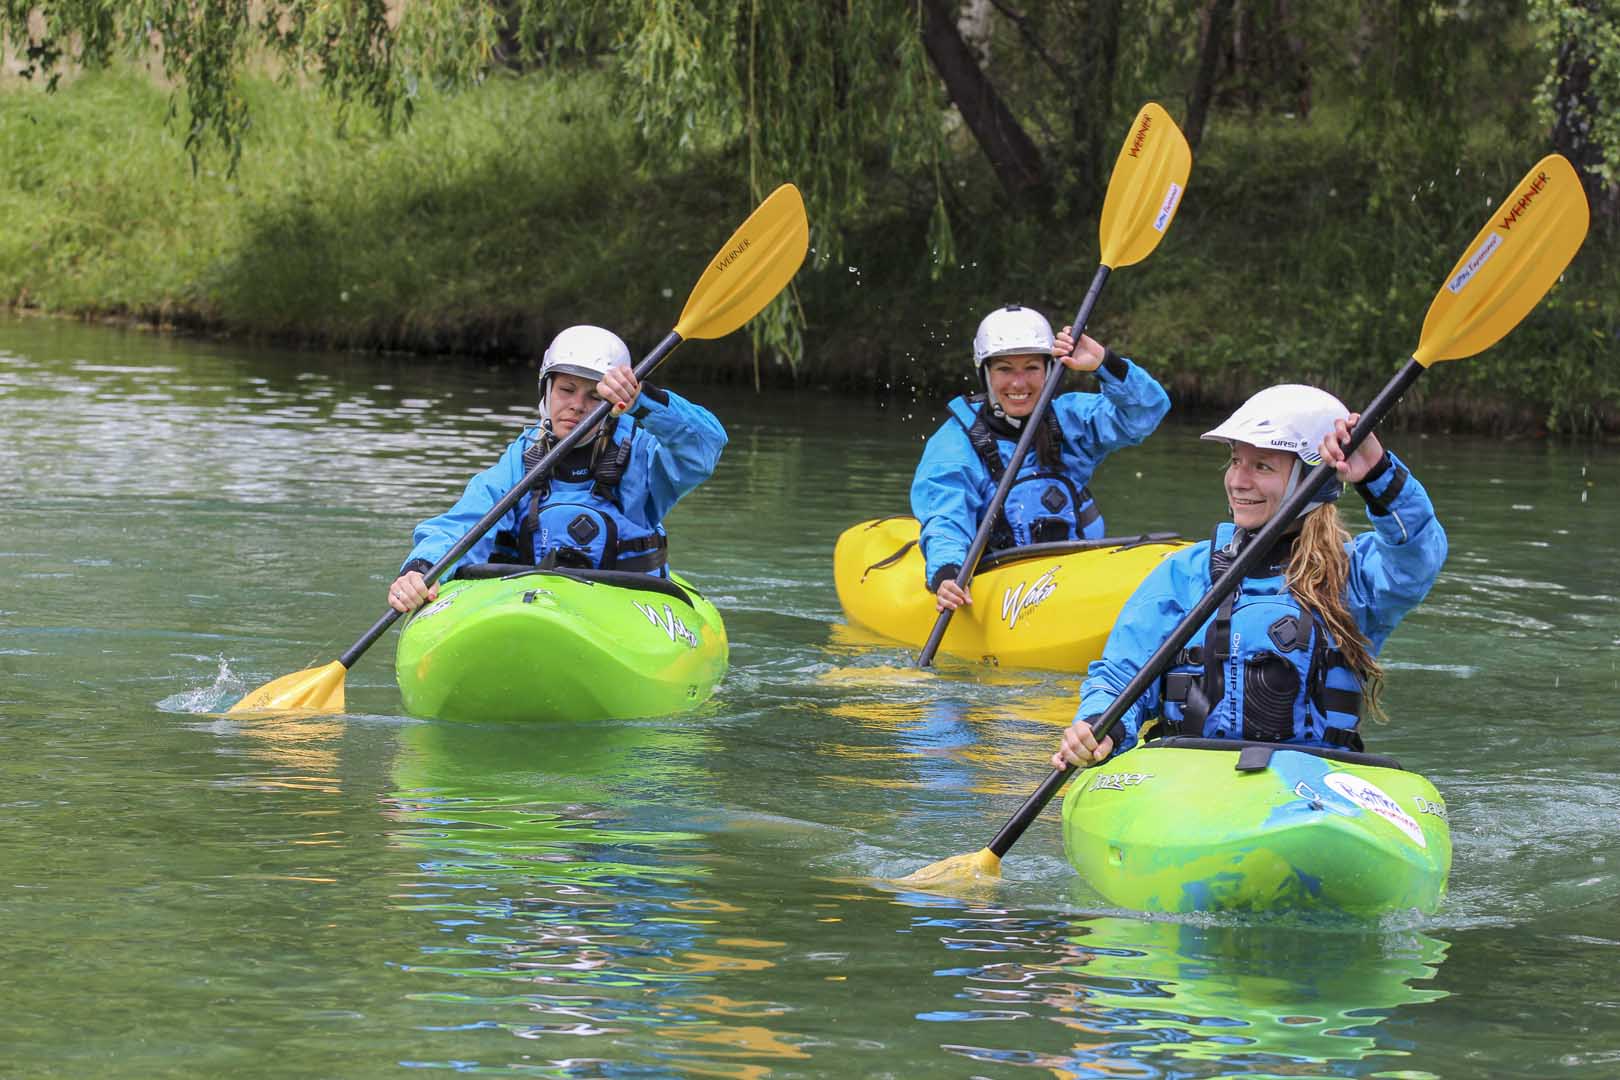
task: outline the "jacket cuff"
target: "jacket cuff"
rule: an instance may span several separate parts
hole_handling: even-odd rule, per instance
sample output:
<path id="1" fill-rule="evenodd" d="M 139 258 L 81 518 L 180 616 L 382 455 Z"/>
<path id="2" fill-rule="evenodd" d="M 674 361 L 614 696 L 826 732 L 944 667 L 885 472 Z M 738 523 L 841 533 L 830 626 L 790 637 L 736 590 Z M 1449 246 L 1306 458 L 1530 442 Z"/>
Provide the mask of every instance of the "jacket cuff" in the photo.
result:
<path id="1" fill-rule="evenodd" d="M 415 571 L 425 575 L 428 571 L 432 569 L 433 564 L 422 558 L 413 558 L 404 564 L 399 571 L 399 576 Z"/>
<path id="2" fill-rule="evenodd" d="M 1363 480 L 1355 485 L 1366 504 L 1369 514 L 1373 516 L 1385 516 L 1405 486 L 1409 472 L 1399 460 L 1386 450 L 1382 458 L 1374 466 Z"/>
<path id="3" fill-rule="evenodd" d="M 961 568 L 960 564 L 945 564 L 938 569 L 930 579 L 929 584 L 930 593 L 936 593 L 945 580 L 954 580 Z"/>
<path id="4" fill-rule="evenodd" d="M 1114 378 L 1122 381 L 1127 378 L 1129 371 L 1129 361 L 1110 348 L 1105 348 L 1105 356 L 1098 372 L 1105 371 Z"/>
<path id="5" fill-rule="evenodd" d="M 644 381 L 640 385 L 640 391 L 635 409 L 629 414 L 638 421 L 644 419 L 652 410 L 654 404 L 660 408 L 668 406 L 669 396 L 667 391 L 648 382 Z"/>

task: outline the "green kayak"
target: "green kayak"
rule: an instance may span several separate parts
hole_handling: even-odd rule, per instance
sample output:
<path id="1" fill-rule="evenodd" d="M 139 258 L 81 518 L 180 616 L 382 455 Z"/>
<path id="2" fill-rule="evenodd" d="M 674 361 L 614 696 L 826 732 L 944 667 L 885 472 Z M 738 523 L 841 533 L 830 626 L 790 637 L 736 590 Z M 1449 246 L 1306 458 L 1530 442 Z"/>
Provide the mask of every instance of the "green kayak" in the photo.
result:
<path id="1" fill-rule="evenodd" d="M 676 574 L 665 580 L 627 571 L 543 570 L 485 564 L 460 570 L 456 579 L 442 585 L 438 599 L 417 610 L 402 631 L 396 653 L 396 676 L 406 710 L 412 715 L 451 720 L 508 722 L 659 716 L 688 710 L 708 699 L 728 668 L 728 644 L 722 620 L 712 604 Z"/>
<path id="2" fill-rule="evenodd" d="M 1063 806 L 1063 834 L 1068 858 L 1082 877 L 1111 903 L 1136 910 L 1173 913 L 1222 910 L 1330 912 L 1365 917 L 1411 909 L 1432 913 L 1444 893 L 1452 852 L 1445 804 L 1429 781 L 1384 756 L 1227 740 L 1172 738 L 1139 746 L 1083 773 L 1068 789 Z"/>

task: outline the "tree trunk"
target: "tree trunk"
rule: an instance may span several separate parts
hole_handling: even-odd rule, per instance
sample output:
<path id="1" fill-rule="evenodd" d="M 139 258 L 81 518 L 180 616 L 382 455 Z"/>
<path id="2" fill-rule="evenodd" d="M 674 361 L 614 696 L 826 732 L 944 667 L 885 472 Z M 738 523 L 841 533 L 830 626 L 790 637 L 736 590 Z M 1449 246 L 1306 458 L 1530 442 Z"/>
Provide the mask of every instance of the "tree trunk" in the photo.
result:
<path id="1" fill-rule="evenodd" d="M 1312 104 L 1312 75 L 1305 40 L 1297 28 L 1299 24 L 1292 14 L 1288 0 L 1276 0 L 1277 30 L 1285 56 L 1281 78 L 1293 100 L 1293 110 L 1301 121 L 1308 120 Z"/>
<path id="2" fill-rule="evenodd" d="M 1041 207 L 1049 201 L 1050 193 L 1039 150 L 1008 109 L 958 31 L 954 7 L 943 0 L 918 0 L 923 16 L 923 39 L 928 55 L 946 87 L 949 96 L 988 159 L 1006 194 L 1017 204 Z"/>
<path id="3" fill-rule="evenodd" d="M 1122 118 L 1115 113 L 1114 91 L 1118 61 L 1121 14 L 1120 0 L 1098 0 L 1090 5 L 1084 32 L 1075 36 L 1085 44 L 1066 57 L 1074 69 L 1072 84 L 1071 130 L 1080 175 L 1084 184 L 1082 209 L 1088 210 L 1101 205 L 1119 147 L 1120 131 L 1115 122 L 1135 115 L 1136 105 Z"/>
<path id="4" fill-rule="evenodd" d="M 1185 135 L 1191 148 L 1197 150 L 1203 133 L 1214 88 L 1215 74 L 1221 51 L 1225 46 L 1225 28 L 1235 0 L 1209 0 L 1202 10 L 1197 65 L 1192 88 L 1188 98 Z"/>
<path id="5" fill-rule="evenodd" d="M 1605 159 L 1602 144 L 1594 137 L 1593 126 L 1600 105 L 1592 86 L 1592 72 L 1597 59 L 1593 47 L 1571 31 L 1559 45 L 1556 62 L 1558 86 L 1554 101 L 1553 147 L 1573 163 L 1579 172 L 1596 222 L 1611 228 L 1620 218 L 1620 189 L 1603 183 L 1598 171 Z"/>

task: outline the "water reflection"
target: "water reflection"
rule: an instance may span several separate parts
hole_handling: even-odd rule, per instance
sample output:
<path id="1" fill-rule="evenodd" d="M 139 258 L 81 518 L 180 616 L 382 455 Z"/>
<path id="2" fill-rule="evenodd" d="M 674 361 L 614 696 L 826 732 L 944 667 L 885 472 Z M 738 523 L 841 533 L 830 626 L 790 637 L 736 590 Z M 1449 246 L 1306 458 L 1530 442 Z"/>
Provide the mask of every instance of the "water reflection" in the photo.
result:
<path id="1" fill-rule="evenodd" d="M 974 1041 L 949 1041 L 944 1048 L 977 1062 L 1034 1065 L 1061 1076 L 1205 1077 L 1239 1075 L 1365 1075 L 1354 1063 L 1405 1056 L 1411 1048 L 1403 1010 L 1448 996 L 1430 985 L 1446 955 L 1447 943 L 1421 932 L 1384 929 L 1336 933 L 1317 929 L 1197 924 L 1127 917 L 1051 918 L 912 895 L 904 900 L 938 909 L 914 920 L 957 955 L 988 954 L 984 961 L 935 971 L 956 985 L 951 1006 L 919 1014 L 919 1019 L 974 1032 Z M 1027 1038 L 1032 1030 L 1026 1023 L 1009 1028 L 984 1021 L 1025 1021 L 1043 1017 L 1067 1031 L 1062 1047 Z M 1026 1037 L 1011 1046 L 993 1036 L 1010 1030 Z"/>
<path id="2" fill-rule="evenodd" d="M 725 990 L 729 980 L 770 970 L 786 943 L 737 930 L 758 923 L 753 913 L 713 893 L 710 880 L 717 857 L 705 820 L 666 802 L 670 795 L 704 784 L 709 737 L 692 728 L 619 723 L 527 730 L 419 723 L 403 729 L 393 794 L 384 801 L 394 846 L 411 854 L 417 869 L 398 881 L 391 901 L 397 909 L 423 915 L 434 932 L 397 964 L 419 984 L 410 999 L 432 1005 L 440 1021 L 426 1030 L 456 1035 L 454 1059 L 415 1059 L 405 1064 L 553 1075 L 679 1070 L 696 1075 L 751 1077 L 771 1072 L 763 1062 L 802 1059 L 793 1036 L 760 1022 L 786 1012 L 784 1006 Z M 635 1033 L 634 1047 L 612 1039 Z"/>

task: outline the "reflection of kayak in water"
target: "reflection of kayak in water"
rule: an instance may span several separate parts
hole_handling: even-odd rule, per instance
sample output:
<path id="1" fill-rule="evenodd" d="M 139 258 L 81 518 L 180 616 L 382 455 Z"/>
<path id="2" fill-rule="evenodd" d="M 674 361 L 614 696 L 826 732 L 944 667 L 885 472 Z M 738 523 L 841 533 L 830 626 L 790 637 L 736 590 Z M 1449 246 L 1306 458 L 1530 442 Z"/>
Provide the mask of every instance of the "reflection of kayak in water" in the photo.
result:
<path id="1" fill-rule="evenodd" d="M 542 732 L 526 727 L 422 723 L 402 728 L 399 752 L 394 762 L 390 817 L 410 830 L 397 835 L 398 841 L 432 855 L 436 873 L 530 880 L 609 883 L 625 875 L 684 880 L 691 873 L 682 863 L 699 835 L 670 828 L 669 808 L 647 801 L 649 787 L 672 793 L 705 777 L 695 764 L 708 742 L 700 733 L 663 724 L 608 723 L 552 725 Z M 638 856 L 622 859 L 627 846 L 643 853 L 666 849 L 681 854 L 666 867 Z"/>
<path id="2" fill-rule="evenodd" d="M 1063 832 L 1068 858 L 1085 881 L 1113 904 L 1144 911 L 1325 911 L 1367 916 L 1408 909 L 1433 912 L 1443 895 L 1453 853 L 1444 803 L 1430 782 L 1386 757 L 1228 740 L 1166 739 L 1138 747 L 1087 770 L 1071 784 L 1063 804 Z"/>
<path id="3" fill-rule="evenodd" d="M 728 645 L 722 620 L 713 605 L 678 575 L 665 580 L 631 572 L 513 568 L 485 564 L 442 586 L 438 599 L 417 610 L 401 634 L 396 654 L 396 675 L 406 710 L 413 715 L 453 720 L 526 721 L 664 716 L 687 710 L 707 700 L 727 669 Z"/>
<path id="4" fill-rule="evenodd" d="M 940 645 L 941 652 L 989 664 L 1077 672 L 1098 657 L 1123 603 L 1164 555 L 1186 544 L 1168 532 L 1134 537 L 1030 545 L 984 556 L 969 586 L 974 603 L 956 610 Z M 839 535 L 834 554 L 835 585 L 844 613 L 853 622 L 906 645 L 920 648 L 927 640 L 938 614 L 933 595 L 926 590 L 917 519 L 891 516 L 854 525 Z"/>
<path id="5" fill-rule="evenodd" d="M 693 728 L 654 722 L 559 723 L 540 730 L 521 726 L 409 723 L 401 729 L 399 752 L 393 763 L 394 788 L 399 796 L 476 801 L 481 804 L 586 804 L 629 812 L 645 802 L 649 788 L 669 793 L 705 775 L 699 767 L 710 739 Z"/>
<path id="6" fill-rule="evenodd" d="M 1392 1051 L 1389 1035 L 1379 1039 L 1376 1026 L 1398 1007 L 1423 1004 L 1446 996 L 1444 991 L 1414 984 L 1433 979 L 1445 957 L 1446 943 L 1419 932 L 1331 933 L 1278 926 L 1252 927 L 1203 926 L 1156 920 L 1104 917 L 1078 922 L 1062 971 L 1081 987 L 1076 1028 L 1088 1034 L 1074 1062 L 1076 1075 L 1142 1075 L 1145 1063 L 1165 1064 L 1163 1057 L 1225 1064 L 1219 1075 L 1340 1075 L 1335 1071 L 1301 1070 L 1300 1065 L 1359 1060 Z M 1218 1074 L 1189 1066 L 1185 1076 Z"/>

